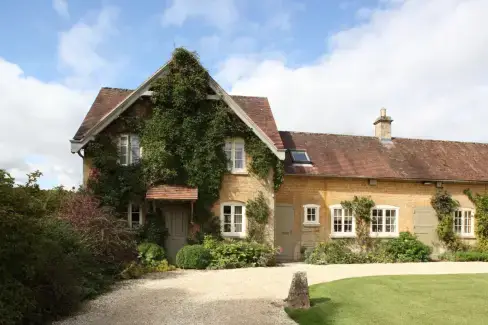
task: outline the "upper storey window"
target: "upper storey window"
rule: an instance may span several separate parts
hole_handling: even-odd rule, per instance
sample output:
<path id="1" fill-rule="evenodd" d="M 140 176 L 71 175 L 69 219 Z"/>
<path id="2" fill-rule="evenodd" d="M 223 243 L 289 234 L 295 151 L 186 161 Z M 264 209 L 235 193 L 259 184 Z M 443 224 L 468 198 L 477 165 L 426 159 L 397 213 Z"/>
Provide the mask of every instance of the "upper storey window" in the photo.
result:
<path id="1" fill-rule="evenodd" d="M 241 173 L 246 171 L 246 161 L 245 148 L 245 144 L 243 139 L 236 138 L 236 139 L 226 139 L 224 150 L 227 157 L 228 163 L 227 167 L 230 172 L 234 173 Z"/>
<path id="2" fill-rule="evenodd" d="M 119 152 L 119 163 L 124 166 L 130 165 L 131 164 L 135 164 L 139 163 L 141 154 L 141 150 L 140 145 L 139 136 L 134 134 L 125 134 L 121 135 L 120 134 L 118 146 Z"/>

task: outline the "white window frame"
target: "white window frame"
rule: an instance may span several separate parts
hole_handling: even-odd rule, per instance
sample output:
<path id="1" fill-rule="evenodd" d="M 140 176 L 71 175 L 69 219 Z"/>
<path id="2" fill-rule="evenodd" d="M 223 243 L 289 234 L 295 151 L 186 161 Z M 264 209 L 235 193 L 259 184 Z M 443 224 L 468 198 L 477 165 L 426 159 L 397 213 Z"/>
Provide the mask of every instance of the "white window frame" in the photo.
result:
<path id="1" fill-rule="evenodd" d="M 303 219 L 304 217 L 303 225 L 312 226 L 316 226 L 320 225 L 320 205 L 314 204 L 305 204 L 307 205 L 303 205 Z M 308 209 L 315 209 L 315 220 L 313 221 L 308 221 Z"/>
<path id="2" fill-rule="evenodd" d="M 352 231 L 350 232 L 345 232 L 344 229 L 344 225 L 345 211 L 348 209 L 344 209 L 342 205 L 340 204 L 337 204 L 329 206 L 330 211 L 331 229 L 331 237 L 334 238 L 346 238 L 355 237 L 356 235 L 356 219 L 353 213 L 351 211 L 352 215 Z M 342 231 L 338 232 L 334 231 L 334 210 L 335 210 L 338 209 L 342 210 L 341 214 L 342 224 Z"/>
<path id="3" fill-rule="evenodd" d="M 475 224 L 475 210 L 471 208 L 458 208 L 453 214 L 453 229 L 455 234 L 461 237 L 466 238 L 474 238 L 475 236 L 474 230 Z M 471 212 L 470 223 L 471 221 L 471 231 L 469 232 L 465 232 L 465 215 L 463 215 L 467 212 Z M 456 212 L 461 212 L 461 232 L 456 232 L 455 225 Z"/>
<path id="4" fill-rule="evenodd" d="M 233 202 L 224 202 L 220 204 L 220 213 L 221 233 L 223 237 L 234 237 L 245 238 L 247 229 L 246 208 L 246 204 L 242 202 L 231 201 Z M 231 232 L 224 232 L 224 206 L 231 206 Z M 242 232 L 235 232 L 235 209 L 236 205 L 242 207 Z"/>
<path id="5" fill-rule="evenodd" d="M 399 207 L 387 205 L 379 205 L 372 208 L 370 214 L 371 219 L 370 226 L 370 237 L 379 237 L 383 238 L 394 237 L 398 237 L 399 235 Z M 372 219 L 373 211 L 374 209 L 383 210 L 382 215 L 382 232 L 374 232 L 372 231 L 373 225 Z M 395 218 L 396 216 L 395 225 L 395 231 L 393 232 L 387 232 L 385 231 L 386 227 L 386 214 L 385 210 L 395 210 Z"/>
<path id="6" fill-rule="evenodd" d="M 233 174 L 246 173 L 247 169 L 246 160 L 246 156 L 245 143 L 244 139 L 240 138 L 229 138 L 225 140 L 224 151 L 227 151 L 225 147 L 229 142 L 231 145 L 231 155 L 230 162 L 231 166 L 227 169 Z M 236 168 L 235 165 L 235 160 L 236 146 L 237 144 L 242 145 L 243 151 L 243 167 L 241 168 Z"/>
<path id="7" fill-rule="evenodd" d="M 133 228 L 132 217 L 132 207 L 133 203 L 129 203 L 127 212 L 128 214 L 127 218 L 129 227 L 132 228 Z M 142 204 L 139 204 L 139 226 L 143 224 Z"/>
<path id="8" fill-rule="evenodd" d="M 137 137 L 139 142 L 139 162 L 142 157 L 142 148 L 140 145 L 140 138 L 137 134 L 133 134 L 128 133 L 124 134 L 120 134 L 118 140 L 119 160 L 119 164 L 123 166 L 127 166 L 133 164 L 134 164 L 134 159 L 132 149 L 132 142 L 134 137 Z M 122 138 L 126 138 L 127 140 L 127 162 L 123 164 L 120 160 L 120 151 Z"/>

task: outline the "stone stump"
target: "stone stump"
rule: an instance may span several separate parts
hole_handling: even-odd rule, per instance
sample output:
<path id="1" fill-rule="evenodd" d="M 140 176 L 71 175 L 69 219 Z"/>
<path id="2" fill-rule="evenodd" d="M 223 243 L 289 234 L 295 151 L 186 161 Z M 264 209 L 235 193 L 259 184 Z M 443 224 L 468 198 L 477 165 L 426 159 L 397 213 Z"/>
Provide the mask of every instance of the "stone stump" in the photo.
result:
<path id="1" fill-rule="evenodd" d="M 306 309 L 310 308 L 310 303 L 309 290 L 308 285 L 307 276 L 305 272 L 295 272 L 293 276 L 288 296 L 285 300 L 286 303 L 289 308 L 298 309 Z"/>

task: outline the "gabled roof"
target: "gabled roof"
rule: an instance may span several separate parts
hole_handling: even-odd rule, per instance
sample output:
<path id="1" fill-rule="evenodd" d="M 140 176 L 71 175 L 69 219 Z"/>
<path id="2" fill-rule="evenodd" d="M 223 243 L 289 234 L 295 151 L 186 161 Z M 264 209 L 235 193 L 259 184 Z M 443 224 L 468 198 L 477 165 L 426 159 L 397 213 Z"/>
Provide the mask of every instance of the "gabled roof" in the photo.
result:
<path id="1" fill-rule="evenodd" d="M 488 182 L 488 144 L 433 140 L 427 140 L 400 138 L 393 138 L 391 142 L 383 142 L 374 137 L 279 131 L 284 145 L 288 149 L 302 149 L 306 150 L 313 164 L 311 167 L 293 164 L 288 153 L 285 162 L 285 171 L 289 174 L 318 176 L 387 179 L 422 180 Z"/>
<path id="2" fill-rule="evenodd" d="M 100 132 L 116 119 L 149 89 L 152 83 L 167 72 L 167 64 L 159 69 L 136 89 L 132 91 L 124 89 L 102 88 L 91 108 L 71 142 L 71 151 L 74 153 L 80 150 Z M 268 101 L 264 98 L 250 100 L 239 97 L 241 104 L 238 104 L 236 100 L 231 96 L 210 76 L 209 86 L 246 125 L 251 128 L 264 144 L 281 160 L 285 159 L 285 154 Z M 248 112 L 254 113 L 254 117 L 249 116 Z M 240 105 L 248 107 L 245 109 Z"/>
<path id="3" fill-rule="evenodd" d="M 230 96 L 269 138 L 277 149 L 284 149 L 283 144 L 279 135 L 273 115 L 267 97 L 235 96 Z M 91 129 L 105 116 L 109 113 L 120 103 L 134 91 L 129 89 L 112 88 L 104 87 L 100 91 L 74 137 L 75 140 L 83 139 L 87 132 Z"/>

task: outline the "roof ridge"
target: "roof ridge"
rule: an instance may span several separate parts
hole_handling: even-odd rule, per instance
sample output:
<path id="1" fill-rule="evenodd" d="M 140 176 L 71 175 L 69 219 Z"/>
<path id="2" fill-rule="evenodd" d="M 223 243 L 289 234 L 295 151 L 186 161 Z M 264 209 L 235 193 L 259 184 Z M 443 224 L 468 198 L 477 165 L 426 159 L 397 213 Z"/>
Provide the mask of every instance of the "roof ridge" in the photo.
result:
<path id="1" fill-rule="evenodd" d="M 100 87 L 103 89 L 114 90 L 127 91 L 131 91 L 131 92 L 135 90 L 131 89 L 124 88 L 112 87 Z"/>
<path id="2" fill-rule="evenodd" d="M 465 141 L 457 140 L 435 139 L 410 138 L 408 137 L 392 137 L 392 140 L 408 140 L 417 141 L 440 142 L 458 143 L 465 144 L 475 144 L 488 145 L 488 142 Z M 359 135 L 343 134 L 326 133 L 318 132 L 291 131 L 279 130 L 278 133 L 285 132 L 294 134 L 313 135 L 327 135 L 331 136 L 350 137 L 372 138 L 376 138 L 376 136 Z"/>
<path id="3" fill-rule="evenodd" d="M 268 97 L 264 96 L 259 96 L 245 95 L 241 95 L 229 94 L 230 96 L 235 97 L 241 97 L 256 98 L 268 99 Z"/>

